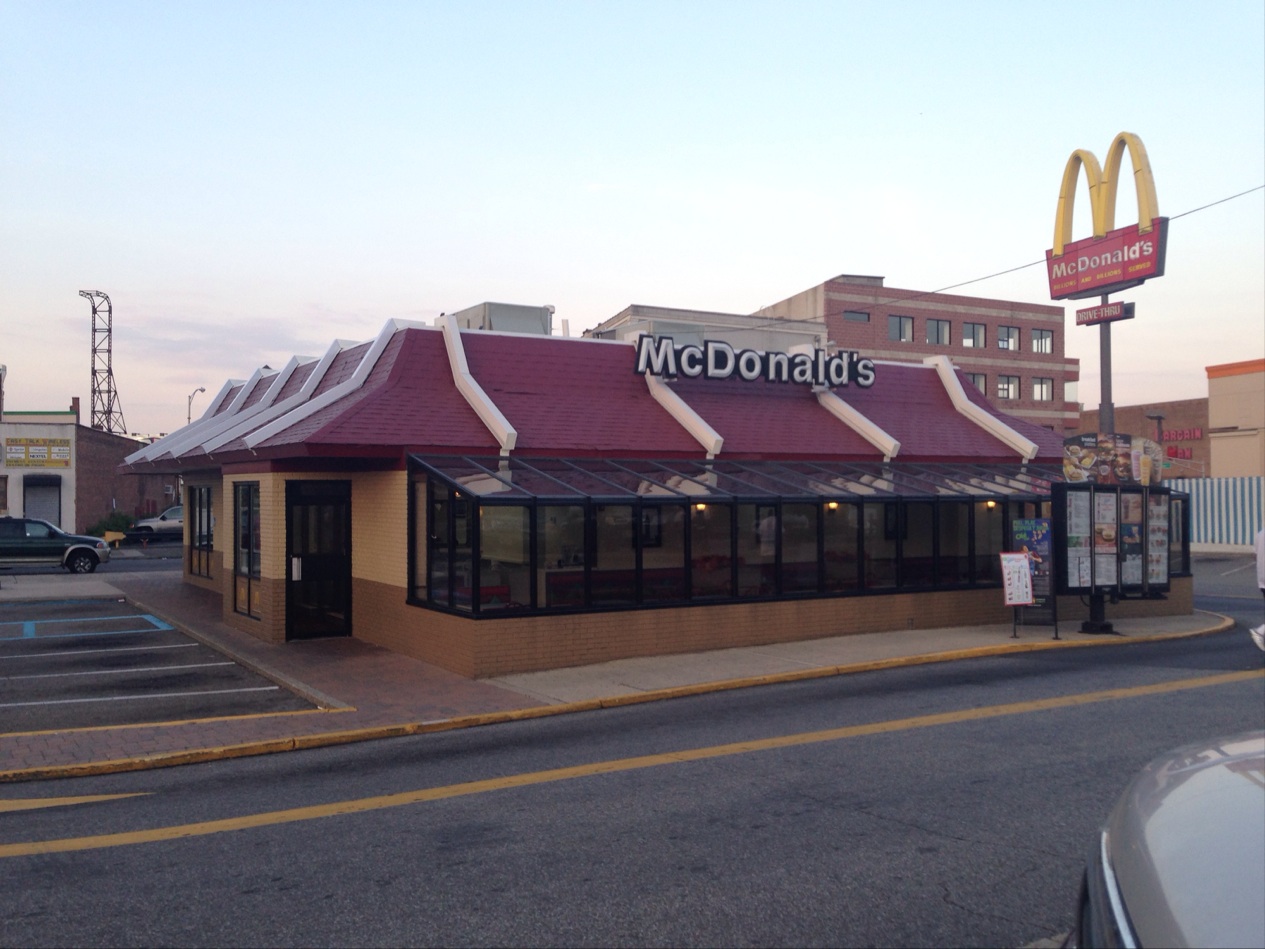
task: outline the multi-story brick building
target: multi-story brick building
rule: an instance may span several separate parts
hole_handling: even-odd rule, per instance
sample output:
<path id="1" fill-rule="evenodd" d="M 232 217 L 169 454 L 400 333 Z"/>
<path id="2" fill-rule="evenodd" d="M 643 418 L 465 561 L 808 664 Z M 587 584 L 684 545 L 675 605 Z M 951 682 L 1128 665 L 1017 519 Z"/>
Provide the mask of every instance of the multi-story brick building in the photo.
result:
<path id="1" fill-rule="evenodd" d="M 927 356 L 945 355 L 972 380 L 994 406 L 1010 415 L 1070 435 L 1076 431 L 1080 418 L 1077 390 L 1079 361 L 1065 356 L 1065 315 L 1062 307 L 884 287 L 884 277 L 843 274 L 756 312 L 757 317 L 824 322 L 830 340 L 840 348 L 861 351 L 875 359 L 917 361 Z"/>
<path id="2" fill-rule="evenodd" d="M 1114 407 L 1115 432 L 1145 437 L 1159 442 L 1164 448 L 1165 466 L 1161 476 L 1166 480 L 1176 478 L 1205 477 L 1211 473 L 1211 454 L 1209 434 L 1209 399 L 1202 398 Z M 1081 412 L 1081 432 L 1100 432 L 1099 409 L 1092 409 Z"/>

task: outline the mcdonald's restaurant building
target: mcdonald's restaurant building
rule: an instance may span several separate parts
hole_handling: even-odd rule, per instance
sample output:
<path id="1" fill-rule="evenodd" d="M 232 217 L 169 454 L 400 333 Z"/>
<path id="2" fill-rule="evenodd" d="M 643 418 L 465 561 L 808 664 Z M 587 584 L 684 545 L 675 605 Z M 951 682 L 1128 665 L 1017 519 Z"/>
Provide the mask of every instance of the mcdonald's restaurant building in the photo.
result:
<path id="1" fill-rule="evenodd" d="M 219 594 L 224 621 L 270 642 L 352 635 L 473 678 L 617 659 L 894 629 L 1008 622 L 999 566 L 1011 520 L 1049 514 L 1052 483 L 1062 478 L 1063 436 L 999 412 L 941 355 L 916 363 L 885 363 L 847 352 L 738 350 L 720 341 L 682 347 L 663 337 L 631 342 L 469 330 L 447 316 L 435 327 L 392 321 L 370 342 L 335 342 L 321 358 L 293 357 L 285 367 L 226 382 L 201 418 L 127 458 L 129 472 L 182 474 L 186 493 L 184 581 Z M 1112 607 L 1114 614 L 1191 612 L 1188 548 L 1182 541 L 1171 549 L 1173 579 L 1166 599 L 1128 599 Z M 1065 619 L 1082 616 L 1075 602 L 1059 606 Z"/>

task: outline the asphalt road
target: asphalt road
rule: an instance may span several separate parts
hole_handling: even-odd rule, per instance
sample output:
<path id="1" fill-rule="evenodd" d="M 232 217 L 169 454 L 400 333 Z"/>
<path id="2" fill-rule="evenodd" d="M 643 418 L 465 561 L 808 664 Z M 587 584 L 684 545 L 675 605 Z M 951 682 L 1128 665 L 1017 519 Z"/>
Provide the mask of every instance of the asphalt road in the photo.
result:
<path id="1" fill-rule="evenodd" d="M 1131 774 L 1156 754 L 1185 741 L 1265 725 L 1262 655 L 1241 630 L 1192 640 L 1036 653 L 811 681 L 478 729 L 190 767 L 9 788 L 7 798 L 142 794 L 0 814 L 0 941 L 7 945 L 974 945 L 1027 945 L 1068 930 L 1079 876 L 1094 830 Z"/>

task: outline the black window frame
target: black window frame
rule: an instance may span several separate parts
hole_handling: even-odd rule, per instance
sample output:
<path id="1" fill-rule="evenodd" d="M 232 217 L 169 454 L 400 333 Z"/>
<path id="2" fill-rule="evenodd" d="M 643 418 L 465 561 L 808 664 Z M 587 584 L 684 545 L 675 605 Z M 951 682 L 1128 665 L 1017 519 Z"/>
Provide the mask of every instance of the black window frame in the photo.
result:
<path id="1" fill-rule="evenodd" d="M 186 509 L 189 513 L 189 575 L 210 579 L 212 574 L 214 543 L 214 491 L 212 485 L 191 485 L 186 487 Z"/>
<path id="2" fill-rule="evenodd" d="M 914 317 L 895 314 L 888 314 L 888 338 L 889 342 L 914 343 Z"/>
<path id="3" fill-rule="evenodd" d="M 262 559 L 262 522 L 261 486 L 259 481 L 240 481 L 233 484 L 234 553 L 233 558 L 233 609 L 236 614 L 255 619 L 262 619 L 261 597 L 262 593 L 261 563 Z M 242 535 L 244 531 L 251 536 L 248 546 L 242 545 Z"/>
<path id="4" fill-rule="evenodd" d="M 977 466 L 910 466 L 891 472 L 871 470 L 853 492 L 836 495 L 793 492 L 796 475 L 819 470 L 824 482 L 833 473 L 825 463 L 730 463 L 731 488 L 744 480 L 753 491 L 692 496 L 705 483 L 698 479 L 689 493 L 619 495 L 613 479 L 611 496 L 584 495 L 559 481 L 559 493 L 532 494 L 526 476 L 502 475 L 503 484 L 470 494 L 417 456 L 409 456 L 409 604 L 476 619 L 526 615 L 605 612 L 784 599 L 841 597 L 999 586 L 1000 574 L 991 563 L 995 550 L 978 546 L 976 534 L 978 517 L 965 508 L 950 519 L 942 507 L 969 503 L 976 512 L 988 501 L 1005 511 L 1042 510 L 1050 503 L 1042 493 L 1059 474 L 1032 470 L 1004 476 Z M 487 567 L 481 526 L 486 508 L 516 506 L 526 510 L 528 561 L 529 593 L 484 602 L 480 571 Z M 596 516 L 613 503 L 630 526 L 627 579 L 606 575 L 595 589 Z M 772 519 L 775 551 L 768 582 L 755 587 L 739 573 L 751 555 L 741 536 L 740 509 Z M 662 585 L 668 578 L 649 575 L 645 553 L 660 554 L 664 536 L 653 528 L 670 507 L 682 510 L 686 520 L 671 549 L 680 551 L 679 585 L 665 595 Z M 571 525 L 560 538 L 579 545 L 555 578 L 542 545 L 543 517 L 553 508 L 571 509 Z M 696 563 L 694 522 L 700 503 L 726 522 L 728 553 L 714 546 Z M 807 504 L 817 508 L 808 532 L 815 538 L 816 564 L 803 556 L 804 528 L 798 528 L 795 563 L 786 564 L 786 511 L 802 518 Z M 826 528 L 831 509 L 850 505 L 856 531 L 835 532 L 832 553 L 847 565 L 827 570 Z M 871 576 L 866 540 L 870 506 L 882 512 L 874 542 L 889 548 L 888 573 Z M 954 564 L 941 563 L 945 524 L 955 523 Z M 928 526 L 930 537 L 910 538 L 912 504 L 927 506 L 914 521 Z M 462 518 L 452 505 L 434 507 L 434 499 L 454 501 L 459 493 L 466 508 Z M 937 494 L 935 478 L 951 478 L 953 494 Z M 556 579 L 567 580 L 567 596 L 549 597 Z M 1001 486 L 996 494 L 980 487 L 982 473 Z M 710 580 L 700 587 L 697 570 L 706 568 Z M 437 510 L 445 519 L 443 526 L 432 523 Z M 466 533 L 460 536 L 454 519 L 460 519 Z M 905 563 L 916 552 L 922 564 Z M 578 534 L 574 518 L 584 518 Z M 628 584 L 613 591 L 611 582 Z M 429 566 L 417 569 L 424 555 Z"/>

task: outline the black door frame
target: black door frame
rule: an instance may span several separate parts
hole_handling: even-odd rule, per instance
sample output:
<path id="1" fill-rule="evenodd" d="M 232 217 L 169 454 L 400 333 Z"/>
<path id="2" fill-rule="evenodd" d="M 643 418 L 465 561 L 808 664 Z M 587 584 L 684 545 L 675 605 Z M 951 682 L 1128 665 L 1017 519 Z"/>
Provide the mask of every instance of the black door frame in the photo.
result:
<path id="1" fill-rule="evenodd" d="M 286 612 L 285 635 L 287 641 L 323 637 L 350 636 L 352 631 L 351 524 L 351 482 L 346 480 L 288 480 L 286 484 Z M 295 507 L 317 505 L 334 505 L 340 513 L 343 548 L 342 553 L 321 554 L 323 563 L 317 563 L 311 556 L 297 556 L 293 514 Z M 333 606 L 341 609 L 330 610 L 325 602 L 317 607 L 318 622 L 315 629 L 308 623 L 305 629 L 301 621 L 312 618 L 313 611 L 299 608 L 298 596 L 306 562 L 309 573 L 308 582 L 312 580 L 311 569 L 332 570 L 324 575 L 337 577 L 337 584 L 321 584 L 324 593 L 342 591 L 342 602 Z M 340 615 L 341 622 L 329 622 Z"/>

